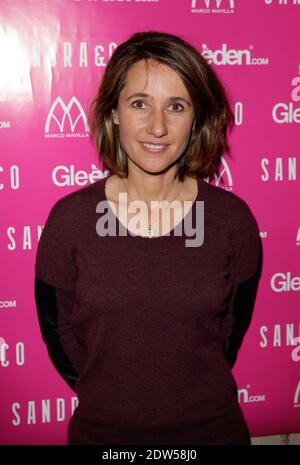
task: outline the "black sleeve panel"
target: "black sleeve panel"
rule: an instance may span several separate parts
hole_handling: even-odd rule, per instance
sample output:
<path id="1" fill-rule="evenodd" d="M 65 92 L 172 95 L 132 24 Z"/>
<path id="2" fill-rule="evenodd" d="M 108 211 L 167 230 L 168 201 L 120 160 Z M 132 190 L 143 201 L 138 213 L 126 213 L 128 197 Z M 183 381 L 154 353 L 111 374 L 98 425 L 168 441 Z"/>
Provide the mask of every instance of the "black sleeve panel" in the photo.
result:
<path id="1" fill-rule="evenodd" d="M 75 386 L 79 373 L 71 362 L 63 347 L 59 332 L 58 321 L 57 288 L 46 283 L 35 276 L 35 282 L 34 286 L 35 294 L 35 299 L 39 324 L 43 340 L 45 342 L 49 356 L 55 368 L 73 391 L 75 391 Z"/>
<path id="2" fill-rule="evenodd" d="M 224 355 L 232 369 L 237 359 L 239 349 L 242 344 L 245 335 L 249 327 L 251 321 L 255 303 L 259 280 L 258 274 L 245 281 L 234 285 L 230 299 L 228 311 L 224 317 L 222 323 L 222 327 L 225 337 Z"/>

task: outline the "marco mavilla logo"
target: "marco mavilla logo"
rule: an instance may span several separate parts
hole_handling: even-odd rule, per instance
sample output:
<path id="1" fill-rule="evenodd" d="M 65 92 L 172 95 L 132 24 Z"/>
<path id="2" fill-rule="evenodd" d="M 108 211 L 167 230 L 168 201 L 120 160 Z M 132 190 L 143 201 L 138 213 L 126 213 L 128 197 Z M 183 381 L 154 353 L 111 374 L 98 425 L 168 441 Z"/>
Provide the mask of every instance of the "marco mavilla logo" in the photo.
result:
<path id="1" fill-rule="evenodd" d="M 294 398 L 294 407 L 300 407 L 300 381 L 299 381 L 295 391 Z"/>
<path id="2" fill-rule="evenodd" d="M 300 246 L 300 228 L 299 226 L 296 238 L 296 245 L 299 246 Z"/>
<path id="3" fill-rule="evenodd" d="M 59 95 L 52 104 L 47 116 L 45 126 L 45 138 L 60 138 L 89 137 L 88 131 L 89 131 L 86 114 L 82 106 L 76 97 L 74 95 L 67 104 L 63 100 Z"/>
<path id="4" fill-rule="evenodd" d="M 208 44 L 202 43 L 202 50 L 201 55 L 206 59 L 209 64 L 220 65 L 253 65 L 269 65 L 269 59 L 265 57 L 253 57 L 252 54 L 253 49 L 253 45 L 250 45 L 248 49 L 229 49 L 227 43 L 223 43 L 220 49 L 214 50 L 209 49 Z"/>
<path id="5" fill-rule="evenodd" d="M 209 183 L 212 184 L 216 185 L 218 187 L 222 187 L 223 189 L 225 184 L 225 190 L 232 190 L 233 186 L 233 182 L 232 177 L 229 166 L 226 161 L 224 157 L 222 155 L 221 159 L 221 163 L 220 167 L 219 174 L 213 173 L 213 175 L 205 178 L 204 180 Z"/>
<path id="6" fill-rule="evenodd" d="M 234 13 L 235 4 L 235 0 L 191 0 L 191 13 L 208 14 L 230 14 Z"/>

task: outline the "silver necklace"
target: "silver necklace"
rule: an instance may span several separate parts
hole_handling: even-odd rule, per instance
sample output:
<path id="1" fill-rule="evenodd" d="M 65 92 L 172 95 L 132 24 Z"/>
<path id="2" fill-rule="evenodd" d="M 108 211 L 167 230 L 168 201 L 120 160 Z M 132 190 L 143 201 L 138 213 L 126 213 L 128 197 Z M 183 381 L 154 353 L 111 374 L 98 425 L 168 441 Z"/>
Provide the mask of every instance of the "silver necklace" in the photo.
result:
<path id="1" fill-rule="evenodd" d="M 155 233 L 151 226 L 151 224 L 148 224 L 148 226 L 144 231 L 145 235 L 150 239 L 155 236 Z M 130 199 L 131 199 L 132 202 L 133 200 L 126 187 L 124 180 L 122 179 L 123 184 L 127 193 L 128 193 Z"/>

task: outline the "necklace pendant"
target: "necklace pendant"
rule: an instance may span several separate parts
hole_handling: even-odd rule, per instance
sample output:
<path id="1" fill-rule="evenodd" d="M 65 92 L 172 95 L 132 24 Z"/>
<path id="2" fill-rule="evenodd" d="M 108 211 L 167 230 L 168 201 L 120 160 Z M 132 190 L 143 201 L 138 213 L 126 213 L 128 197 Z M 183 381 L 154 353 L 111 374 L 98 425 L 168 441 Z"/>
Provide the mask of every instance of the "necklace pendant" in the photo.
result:
<path id="1" fill-rule="evenodd" d="M 151 226 L 150 224 L 146 230 L 145 231 L 145 235 L 146 233 L 147 237 L 151 239 L 155 235 L 153 229 L 152 231 Z"/>

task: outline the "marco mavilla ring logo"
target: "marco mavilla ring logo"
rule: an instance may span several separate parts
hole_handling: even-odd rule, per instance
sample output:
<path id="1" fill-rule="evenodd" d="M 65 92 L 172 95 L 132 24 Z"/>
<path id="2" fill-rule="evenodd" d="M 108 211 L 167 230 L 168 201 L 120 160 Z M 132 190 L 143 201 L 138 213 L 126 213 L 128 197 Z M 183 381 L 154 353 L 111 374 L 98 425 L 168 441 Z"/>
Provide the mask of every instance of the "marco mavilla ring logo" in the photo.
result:
<path id="1" fill-rule="evenodd" d="M 88 133 L 89 129 L 86 115 L 84 110 L 77 98 L 74 95 L 66 105 L 63 100 L 59 95 L 53 103 L 48 113 L 45 125 L 45 137 L 53 138 L 58 137 L 89 137 Z M 80 122 L 82 122 L 82 127 L 84 131 L 75 133 L 75 131 Z M 54 127 L 59 129 L 59 132 L 50 131 L 51 122 Z M 60 108 L 62 111 L 62 117 L 57 116 Z M 69 124 L 67 126 L 67 120 Z"/>

